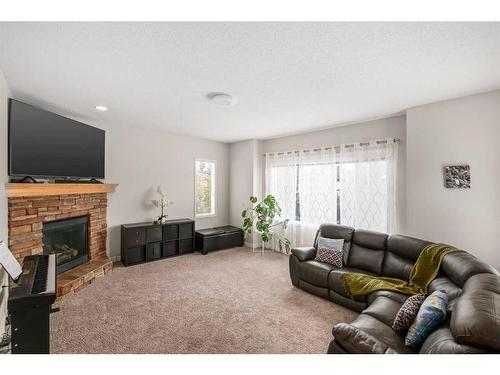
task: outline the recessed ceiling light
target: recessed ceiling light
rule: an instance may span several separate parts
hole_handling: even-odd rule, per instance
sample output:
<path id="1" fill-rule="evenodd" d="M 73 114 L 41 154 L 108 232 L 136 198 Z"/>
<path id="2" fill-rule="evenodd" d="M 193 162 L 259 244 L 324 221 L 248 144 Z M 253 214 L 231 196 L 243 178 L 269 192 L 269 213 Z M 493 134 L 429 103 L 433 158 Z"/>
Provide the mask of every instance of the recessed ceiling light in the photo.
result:
<path id="1" fill-rule="evenodd" d="M 207 93 L 207 98 L 211 101 L 221 106 L 228 107 L 234 105 L 236 101 L 231 95 L 225 93 L 219 92 L 213 92 L 208 94 Z"/>
<path id="2" fill-rule="evenodd" d="M 106 106 L 98 105 L 94 107 L 96 108 L 95 109 L 99 111 L 103 111 L 102 112 L 109 110 L 108 109 Z"/>

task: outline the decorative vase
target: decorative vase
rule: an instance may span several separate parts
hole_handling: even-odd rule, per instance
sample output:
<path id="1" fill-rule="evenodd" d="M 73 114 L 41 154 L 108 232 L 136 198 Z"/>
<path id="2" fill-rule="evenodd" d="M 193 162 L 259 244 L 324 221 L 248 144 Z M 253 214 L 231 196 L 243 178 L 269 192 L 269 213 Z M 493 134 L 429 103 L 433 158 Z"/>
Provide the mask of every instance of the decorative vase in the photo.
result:
<path id="1" fill-rule="evenodd" d="M 169 215 L 163 215 L 161 216 L 160 216 L 156 219 L 154 223 L 157 224 L 165 224 L 167 220 L 168 216 Z"/>
<path id="2" fill-rule="evenodd" d="M 159 194 L 160 198 L 161 199 L 155 199 L 151 201 L 155 207 L 160 208 L 161 212 L 161 215 L 153 222 L 156 224 L 164 224 L 167 220 L 168 216 L 169 215 L 165 214 L 165 209 L 174 203 L 171 201 L 167 201 L 166 196 L 166 195 L 163 191 L 159 185 L 157 188 L 157 193 Z"/>

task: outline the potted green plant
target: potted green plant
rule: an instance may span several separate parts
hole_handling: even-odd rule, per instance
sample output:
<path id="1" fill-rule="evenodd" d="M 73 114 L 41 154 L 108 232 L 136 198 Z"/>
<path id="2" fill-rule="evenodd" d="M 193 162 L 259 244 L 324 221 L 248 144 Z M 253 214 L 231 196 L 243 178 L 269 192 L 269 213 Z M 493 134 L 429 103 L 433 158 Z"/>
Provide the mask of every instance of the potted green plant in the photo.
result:
<path id="1" fill-rule="evenodd" d="M 276 222 L 275 218 L 281 218 L 281 209 L 273 195 L 267 195 L 261 202 L 257 203 L 258 199 L 254 195 L 249 198 L 251 204 L 247 209 L 242 212 L 242 217 L 244 218 L 243 227 L 245 238 L 252 233 L 254 227 L 258 231 L 263 242 L 270 242 L 274 235 L 277 240 L 281 251 L 285 250 L 286 254 L 290 253 L 291 243 L 287 238 L 278 233 L 273 233 L 273 228 L 280 227 L 285 230 L 288 224 L 289 219 Z"/>

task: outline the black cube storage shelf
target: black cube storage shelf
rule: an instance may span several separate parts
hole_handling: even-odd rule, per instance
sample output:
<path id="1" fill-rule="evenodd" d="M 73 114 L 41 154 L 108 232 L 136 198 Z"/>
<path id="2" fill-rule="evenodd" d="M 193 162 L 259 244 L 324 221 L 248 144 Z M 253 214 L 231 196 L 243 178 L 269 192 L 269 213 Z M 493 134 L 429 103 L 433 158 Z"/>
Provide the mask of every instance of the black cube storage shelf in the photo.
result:
<path id="1" fill-rule="evenodd" d="M 195 222 L 190 219 L 178 219 L 176 220 L 169 220 L 163 224 L 143 223 L 125 224 L 121 226 L 121 262 L 126 266 L 152 261 L 160 259 L 194 252 Z"/>

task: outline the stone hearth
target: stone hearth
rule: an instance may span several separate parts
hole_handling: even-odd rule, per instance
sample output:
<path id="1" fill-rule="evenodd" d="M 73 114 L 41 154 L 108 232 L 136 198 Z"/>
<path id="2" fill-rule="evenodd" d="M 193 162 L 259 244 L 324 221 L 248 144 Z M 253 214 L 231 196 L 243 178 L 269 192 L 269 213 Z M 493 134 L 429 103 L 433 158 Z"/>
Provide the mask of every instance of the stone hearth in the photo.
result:
<path id="1" fill-rule="evenodd" d="M 72 194 L 44 196 L 25 196 L 8 198 L 9 219 L 9 247 L 16 258 L 22 263 L 25 256 L 43 254 L 43 224 L 47 222 L 79 216 L 88 216 L 88 250 L 89 262 L 62 273 L 57 276 L 58 290 L 58 297 L 73 292 L 90 283 L 96 278 L 102 276 L 111 269 L 112 265 L 106 254 L 107 228 L 106 216 L 107 204 L 107 193 L 85 193 L 81 194 Z"/>
<path id="2" fill-rule="evenodd" d="M 112 267 L 112 263 L 108 258 L 100 257 L 101 258 L 92 259 L 86 263 L 78 266 L 60 274 L 57 279 L 58 298 L 77 291 L 93 282 L 97 279 L 104 276 Z"/>

